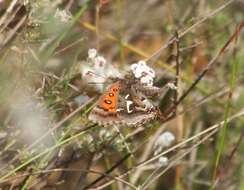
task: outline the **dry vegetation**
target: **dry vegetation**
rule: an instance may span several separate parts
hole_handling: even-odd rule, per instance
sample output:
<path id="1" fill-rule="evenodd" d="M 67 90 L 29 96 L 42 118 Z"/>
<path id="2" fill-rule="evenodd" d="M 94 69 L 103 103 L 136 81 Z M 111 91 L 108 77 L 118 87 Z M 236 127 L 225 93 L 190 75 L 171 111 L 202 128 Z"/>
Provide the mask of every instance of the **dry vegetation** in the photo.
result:
<path id="1" fill-rule="evenodd" d="M 194 0 L 132 0 L 9 0 L 0 0 L 0 156 L 0 189 L 44 189 L 71 190 L 98 189 L 127 190 L 132 189 L 143 190 L 148 189 L 163 190 L 244 190 L 244 63 L 243 35 L 244 21 L 243 17 L 244 3 L 240 0 L 222 0 L 216 1 Z M 178 89 L 166 91 L 163 95 L 152 100 L 160 111 L 160 117 L 144 126 L 136 127 L 103 127 L 88 121 L 88 116 L 98 96 L 101 92 L 83 80 L 79 68 L 86 66 L 87 53 L 89 48 L 95 48 L 111 64 L 121 72 L 135 62 L 145 60 L 156 72 L 155 85 L 162 88 L 169 82 L 174 83 Z M 170 132 L 175 139 L 173 144 L 163 145 L 157 139 L 166 132 Z"/>

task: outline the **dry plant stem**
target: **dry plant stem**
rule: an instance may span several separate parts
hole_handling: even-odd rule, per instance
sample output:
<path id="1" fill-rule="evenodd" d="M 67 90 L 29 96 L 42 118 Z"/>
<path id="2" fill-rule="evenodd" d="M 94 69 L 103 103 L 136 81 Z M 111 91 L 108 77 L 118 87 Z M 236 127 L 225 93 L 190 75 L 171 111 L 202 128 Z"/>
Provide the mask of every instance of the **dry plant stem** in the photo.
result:
<path id="1" fill-rule="evenodd" d="M 15 35 L 19 28 L 23 25 L 27 18 L 26 14 L 25 16 L 23 16 L 19 22 L 17 24 L 11 31 L 5 39 L 3 43 L 3 46 L 5 46 Z"/>
<path id="2" fill-rule="evenodd" d="M 12 12 L 10 16 L 6 22 L 5 21 L 3 26 L 1 26 L 0 33 L 2 33 L 7 27 L 15 17 L 18 12 L 21 8 L 21 5 L 17 5 L 19 6 Z"/>
<path id="3" fill-rule="evenodd" d="M 79 44 L 79 43 L 84 41 L 84 38 L 81 38 L 77 40 L 72 43 L 71 43 L 63 48 L 59 50 L 58 50 L 54 53 L 54 57 L 55 56 L 62 53 L 67 50 L 78 44 Z"/>
<path id="4" fill-rule="evenodd" d="M 197 148 L 195 149 L 190 153 L 189 158 L 189 165 L 190 165 L 189 167 L 193 170 L 194 170 L 194 166 L 196 165 L 197 158 L 197 154 L 198 150 Z M 195 129 L 194 134 L 199 134 L 197 133 L 201 132 L 202 128 L 202 124 L 204 124 L 200 121 L 197 125 L 196 130 Z M 193 188 L 193 184 L 192 180 L 188 180 L 190 181 L 187 184 L 187 185 L 189 189 L 190 190 L 194 189 Z M 190 173 L 189 175 L 189 179 L 193 179 L 194 175 L 193 177 L 193 173 Z M 196 141 L 198 140 L 197 138 Z"/>
<path id="5" fill-rule="evenodd" d="M 179 26 L 184 26 L 184 24 L 186 20 L 191 14 L 195 8 L 197 3 L 199 2 L 197 1 L 192 1 L 191 4 L 192 2 L 192 6 L 189 6 L 185 12 L 184 13 L 182 17 L 181 15 L 181 18 L 179 22 Z"/>
<path id="6" fill-rule="evenodd" d="M 125 176 L 132 171 L 140 167 L 143 167 L 158 159 L 159 157 L 163 156 L 168 153 L 174 151 L 179 148 L 192 141 L 204 135 L 213 131 L 214 130 L 219 128 L 223 126 L 224 122 L 224 121 L 219 122 L 221 123 L 216 124 L 197 134 L 179 143 L 163 152 L 157 155 L 152 158 L 147 160 L 140 163 L 136 166 L 128 169 L 125 173 L 118 176 L 116 176 L 120 178 Z M 107 174 L 111 173 L 114 169 L 123 163 L 130 155 L 131 154 L 128 154 L 125 156 L 120 160 L 110 169 L 105 173 Z M 227 119 L 227 122 L 229 122 L 244 115 L 244 108 L 237 113 L 233 115 Z M 89 188 L 93 186 L 100 181 L 104 179 L 104 177 L 100 177 L 87 186 L 86 185 L 85 189 Z M 110 181 L 96 188 L 97 190 L 99 189 L 103 189 L 115 181 L 113 180 Z M 135 152 L 142 146 L 140 146 L 136 148 L 134 152 Z"/>
<path id="7" fill-rule="evenodd" d="M 99 0 L 97 3 L 96 1 L 96 5 L 95 18 L 96 33 L 96 49 L 99 50 L 100 38 L 99 29 L 100 17 L 99 13 L 100 15 L 100 10 L 101 6 Z"/>
<path id="8" fill-rule="evenodd" d="M 198 46 L 203 44 L 203 42 L 201 41 L 197 41 L 199 42 L 193 43 L 193 44 L 186 47 L 183 47 L 178 50 L 181 52 L 193 49 L 194 48 L 198 47 Z"/>
<path id="9" fill-rule="evenodd" d="M 130 133 L 126 135 L 125 139 L 128 140 L 126 139 L 130 139 L 139 133 L 145 130 L 145 128 L 141 127 L 138 128 L 134 130 Z"/>
<path id="10" fill-rule="evenodd" d="M 199 164 L 199 161 L 198 164 L 199 166 L 196 168 L 195 166 L 194 170 L 189 177 L 187 177 L 190 183 L 193 182 L 193 183 L 197 183 L 196 180 L 197 182 L 196 176 L 199 176 L 200 172 L 205 168 L 206 168 L 207 164 L 208 164 L 207 162 L 203 162 Z M 212 183 L 206 182 L 203 184 L 210 186 L 211 184 Z M 190 190 L 191 186 L 189 189 Z"/>
<path id="11" fill-rule="evenodd" d="M 65 7 L 66 10 L 70 10 L 75 0 L 69 0 L 69 1 Z"/>
<path id="12" fill-rule="evenodd" d="M 147 159 L 151 155 L 155 141 L 159 136 L 165 129 L 165 126 L 160 126 L 158 129 L 150 139 L 148 143 L 147 143 L 145 148 L 143 152 L 141 157 L 139 158 L 139 162 L 141 162 Z M 138 180 L 142 174 L 144 170 L 143 168 L 138 168 L 133 174 L 131 178 L 132 179 L 131 182 L 132 184 L 136 184 Z"/>
<path id="13" fill-rule="evenodd" d="M 235 146 L 228 157 L 229 163 L 231 161 L 234 156 L 234 155 L 239 147 L 240 147 L 242 140 L 243 142 L 244 136 L 244 130 L 243 127 L 239 138 L 237 141 L 236 145 Z"/>
<path id="14" fill-rule="evenodd" d="M 11 13 L 13 10 L 15 6 L 18 1 L 19 0 L 13 0 L 10 4 L 9 6 L 3 15 L 0 20 L 0 28 L 3 24 L 3 22 L 4 24 L 9 14 L 11 14 Z M 1 31 L 2 33 L 2 30 Z"/>
<path id="15" fill-rule="evenodd" d="M 40 45 L 40 47 L 38 47 L 39 51 L 40 52 L 45 51 L 43 50 L 49 47 L 47 46 L 49 46 L 53 43 L 55 42 L 56 36 L 52 36 L 45 41 L 45 42 Z"/>
<path id="16" fill-rule="evenodd" d="M 37 55 L 34 51 L 35 50 L 31 49 L 28 45 L 27 48 L 30 53 L 36 62 L 37 61 L 40 65 L 41 63 L 41 62 Z"/>
<path id="17" fill-rule="evenodd" d="M 176 121 L 177 139 L 179 141 L 181 141 L 183 137 L 183 115 L 177 115 L 178 113 L 178 106 L 177 104 L 178 100 L 178 96 L 180 92 L 180 88 L 181 88 L 179 84 L 180 84 L 180 64 L 181 66 L 180 59 L 180 42 L 177 30 L 175 34 L 175 39 L 176 39 L 174 44 L 175 48 L 175 54 L 176 70 L 176 74 L 175 83 L 174 83 L 177 89 L 175 90 L 174 95 L 174 105 L 175 109 L 173 111 L 173 115 L 176 116 Z M 179 166 L 176 167 L 175 172 L 175 187 L 177 190 L 177 188 L 180 184 L 181 168 L 180 164 Z"/>
<path id="18" fill-rule="evenodd" d="M 176 73 L 175 73 L 176 75 L 174 85 L 175 85 L 177 89 L 174 92 L 174 102 L 175 110 L 173 111 L 174 113 L 172 114 L 176 115 L 177 109 L 178 93 L 179 78 L 180 76 L 180 65 L 179 58 L 180 54 L 179 49 L 179 38 L 177 30 L 175 34 L 175 39 L 176 39 L 174 44 L 175 48 L 175 53 L 176 69 Z"/>
<path id="19" fill-rule="evenodd" d="M 173 13 L 173 8 L 174 6 L 173 1 L 166 1 L 165 4 L 167 8 L 166 11 L 167 23 L 168 21 L 169 26 L 174 26 L 174 21 L 172 13 Z"/>
<path id="20" fill-rule="evenodd" d="M 50 135 L 56 130 L 60 127 L 66 122 L 78 113 L 94 100 L 94 98 L 92 98 L 85 103 L 79 107 L 63 119 L 55 125 L 39 138 L 33 143 L 27 147 L 26 147 L 24 152 L 28 151 L 32 148 L 37 145 L 45 138 L 49 135 Z M 21 154 L 20 152 L 19 154 L 18 154 L 2 167 L 1 168 L 0 170 L 2 170 L 9 166 L 9 165 L 13 163 L 18 159 Z"/>
<path id="21" fill-rule="evenodd" d="M 46 78 L 44 77 L 42 77 L 42 82 L 41 87 L 38 88 L 35 92 L 35 96 L 37 96 L 41 93 L 43 92 L 45 86 L 46 80 Z"/>

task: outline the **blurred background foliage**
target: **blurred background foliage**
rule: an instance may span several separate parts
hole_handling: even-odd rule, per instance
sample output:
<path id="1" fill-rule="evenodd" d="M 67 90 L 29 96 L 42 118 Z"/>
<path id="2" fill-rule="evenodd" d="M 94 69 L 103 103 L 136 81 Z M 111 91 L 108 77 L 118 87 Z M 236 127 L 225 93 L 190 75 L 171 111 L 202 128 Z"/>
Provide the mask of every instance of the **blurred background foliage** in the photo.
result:
<path id="1" fill-rule="evenodd" d="M 227 124 L 226 133 L 221 132 L 210 137 L 194 149 L 190 149 L 200 138 L 168 154 L 170 159 L 166 172 L 158 178 L 149 178 L 154 174 L 166 168 L 157 165 L 158 161 L 136 169 L 122 178 L 131 185 L 117 179 L 115 183 L 103 184 L 128 171 L 139 163 L 154 156 L 151 149 L 158 133 L 168 130 L 176 136 L 176 144 L 187 139 L 243 110 L 244 104 L 244 66 L 243 31 L 239 32 L 237 41 L 232 43 L 217 60 L 205 76 L 180 104 L 178 108 L 183 114 L 166 123 L 153 122 L 142 128 L 121 128 L 123 135 L 128 139 L 128 143 L 119 137 L 115 128 L 104 128 L 97 126 L 88 129 L 92 124 L 86 119 L 92 104 L 89 100 L 101 93 L 83 82 L 79 69 L 85 65 L 88 49 L 95 48 L 113 65 L 122 72 L 132 63 L 144 59 L 157 73 L 156 85 L 160 86 L 175 79 L 174 43 L 168 44 L 178 30 L 180 51 L 180 77 L 179 94 L 183 93 L 194 81 L 201 72 L 223 47 L 239 26 L 243 26 L 243 17 L 244 3 L 240 0 L 221 0 L 217 1 L 195 0 L 139 0 L 135 1 L 125 0 L 75 0 L 0 0 L 0 149 L 0 189 L 82 189 L 100 187 L 100 189 L 141 189 L 168 189 L 187 190 L 213 189 L 244 190 L 244 167 L 243 116 L 237 117 Z M 125 144 L 136 151 L 135 155 L 120 163 L 115 170 L 107 173 L 110 177 L 105 177 L 96 183 L 91 183 L 128 154 Z M 155 100 L 163 113 L 172 105 L 172 93 L 167 93 L 163 99 Z M 188 155 L 173 163 L 173 161 L 183 155 L 186 150 L 191 150 Z M 150 179 L 155 179 L 148 187 L 142 185 Z M 219 143 L 224 139 L 224 149 L 219 151 Z M 220 162 L 215 166 L 218 151 L 221 156 Z M 153 56 L 164 44 L 164 49 Z M 150 153 L 145 153 L 144 145 Z M 233 72 L 234 64 L 237 72 Z"/>

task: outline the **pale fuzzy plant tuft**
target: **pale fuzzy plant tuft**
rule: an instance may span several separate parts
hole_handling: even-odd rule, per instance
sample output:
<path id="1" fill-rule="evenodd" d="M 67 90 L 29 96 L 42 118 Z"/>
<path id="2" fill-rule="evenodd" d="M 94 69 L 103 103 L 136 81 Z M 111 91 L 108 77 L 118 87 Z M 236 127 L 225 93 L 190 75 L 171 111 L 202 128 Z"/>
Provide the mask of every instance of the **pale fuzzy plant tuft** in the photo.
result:
<path id="1" fill-rule="evenodd" d="M 167 166 L 169 161 L 167 157 L 165 156 L 161 156 L 158 160 L 159 165 L 162 167 L 163 166 Z"/>
<path id="2" fill-rule="evenodd" d="M 155 77 L 155 72 L 151 67 L 147 66 L 146 62 L 141 60 L 141 61 L 138 62 L 131 65 L 131 70 L 134 75 L 134 77 L 140 79 L 140 81 L 141 83 L 146 85 L 149 86 L 153 86 L 153 82 Z"/>
<path id="3" fill-rule="evenodd" d="M 175 137 L 174 134 L 171 133 L 171 132 L 165 131 L 167 132 L 162 133 L 156 140 L 154 144 L 154 153 L 155 155 L 162 151 L 163 149 L 168 147 L 175 141 Z"/>
<path id="4" fill-rule="evenodd" d="M 32 143 L 41 136 L 46 133 L 46 131 L 51 125 L 51 121 L 50 114 L 43 104 L 36 99 L 28 90 L 23 91 L 23 89 L 19 89 L 18 92 L 11 97 L 11 101 L 10 108 L 13 117 L 13 121 L 21 132 L 18 136 L 18 140 L 23 141 L 28 144 Z M 35 149 L 37 152 L 42 151 L 43 148 L 50 146 L 54 143 L 51 137 L 47 137 L 44 141 L 39 144 L 43 147 L 37 148 Z"/>
<path id="5" fill-rule="evenodd" d="M 70 12 L 66 10 L 61 10 L 58 8 L 57 8 L 55 13 L 54 16 L 54 17 L 58 19 L 62 22 L 64 23 L 68 23 L 72 18 L 72 16 Z"/>

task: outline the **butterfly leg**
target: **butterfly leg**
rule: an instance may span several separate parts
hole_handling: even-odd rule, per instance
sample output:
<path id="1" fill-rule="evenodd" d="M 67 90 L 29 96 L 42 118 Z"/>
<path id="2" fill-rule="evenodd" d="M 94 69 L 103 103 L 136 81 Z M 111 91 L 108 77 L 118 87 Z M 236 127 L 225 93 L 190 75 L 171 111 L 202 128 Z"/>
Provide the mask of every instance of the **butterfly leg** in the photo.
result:
<path id="1" fill-rule="evenodd" d="M 121 111 L 125 111 L 129 114 L 133 113 L 135 111 L 145 111 L 147 110 L 147 106 L 145 106 L 145 102 L 142 101 L 137 96 L 133 96 L 130 94 L 126 94 L 125 97 L 121 97 L 119 103 L 119 107 L 121 107 Z M 145 101 L 147 99 L 143 100 Z"/>

